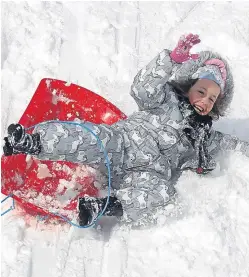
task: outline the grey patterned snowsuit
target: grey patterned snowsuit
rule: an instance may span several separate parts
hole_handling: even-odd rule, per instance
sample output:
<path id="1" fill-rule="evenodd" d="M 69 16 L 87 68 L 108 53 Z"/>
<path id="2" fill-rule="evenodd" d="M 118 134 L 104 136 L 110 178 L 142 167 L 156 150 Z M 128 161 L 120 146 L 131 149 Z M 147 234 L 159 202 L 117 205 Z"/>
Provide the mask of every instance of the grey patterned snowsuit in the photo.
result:
<path id="1" fill-rule="evenodd" d="M 209 58 L 216 57 L 221 57 L 210 52 L 201 52 L 199 60 L 180 64 L 174 62 L 169 58 L 170 51 L 165 49 L 144 68 L 139 71 L 132 85 L 131 94 L 137 103 L 140 111 L 133 113 L 128 119 L 117 122 L 111 126 L 103 124 L 98 125 L 87 122 L 83 122 L 100 138 L 108 154 L 111 165 L 112 177 L 112 187 L 117 198 L 121 200 L 124 211 L 124 219 L 129 220 L 140 220 L 151 218 L 157 209 L 174 201 L 176 192 L 174 186 L 174 179 L 186 168 L 196 168 L 197 164 L 195 151 L 183 131 L 182 122 L 183 118 L 178 106 L 178 100 L 170 81 L 174 81 L 180 83 L 190 79 L 199 67 L 203 66 L 203 62 Z M 37 158 L 47 160 L 63 160 L 86 164 L 98 169 L 107 176 L 104 156 L 99 147 L 96 138 L 82 127 L 67 124 L 53 123 L 46 123 L 37 127 L 35 131 L 41 133 L 42 145 L 42 151 Z M 213 130 L 208 146 L 211 155 L 215 155 L 221 150 L 236 150 L 249 153 L 249 143 L 241 142 L 237 139 Z M 224 112 L 231 100 L 233 83 L 229 67 L 228 69 L 226 102 L 220 104 L 220 110 Z"/>

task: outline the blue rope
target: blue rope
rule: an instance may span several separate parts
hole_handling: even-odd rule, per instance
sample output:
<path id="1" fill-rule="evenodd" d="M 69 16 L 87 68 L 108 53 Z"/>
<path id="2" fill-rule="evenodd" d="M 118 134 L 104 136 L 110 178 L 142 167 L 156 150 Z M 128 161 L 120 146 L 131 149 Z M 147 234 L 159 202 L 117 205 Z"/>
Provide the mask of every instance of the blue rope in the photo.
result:
<path id="1" fill-rule="evenodd" d="M 9 212 L 10 211 L 15 209 L 15 202 L 13 198 L 12 199 L 13 203 L 12 201 L 12 206 L 8 209 L 2 213 L 1 212 L 1 216 L 2 216 Z M 9 194 L 8 196 L 4 198 L 1 202 L 1 204 L 7 200 L 8 198 L 12 197 L 13 194 Z"/>
<path id="2" fill-rule="evenodd" d="M 37 124 L 30 127 L 25 130 L 29 130 L 32 129 L 35 127 L 39 125 L 41 125 L 49 123 L 58 123 L 67 124 L 76 125 L 80 126 L 84 128 L 92 134 L 96 138 L 99 145 L 103 149 L 105 158 L 106 160 L 106 164 L 108 171 L 108 194 L 106 203 L 103 209 L 99 215 L 95 218 L 91 224 L 83 226 L 76 224 L 69 220 L 64 216 L 57 213 L 51 213 L 61 218 L 66 222 L 70 224 L 75 227 L 82 228 L 88 228 L 96 224 L 96 223 L 103 215 L 109 203 L 109 200 L 111 192 L 111 177 L 110 162 L 106 151 L 99 137 L 89 128 L 84 125 L 86 124 L 69 121 L 66 121 L 50 120 L 52 121 L 48 121 Z"/>

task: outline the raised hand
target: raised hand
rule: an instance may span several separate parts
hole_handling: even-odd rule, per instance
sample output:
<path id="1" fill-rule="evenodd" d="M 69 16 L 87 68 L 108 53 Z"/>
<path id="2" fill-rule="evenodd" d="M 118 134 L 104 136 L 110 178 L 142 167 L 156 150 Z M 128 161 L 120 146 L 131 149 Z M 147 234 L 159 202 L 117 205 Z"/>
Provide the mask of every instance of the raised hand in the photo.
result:
<path id="1" fill-rule="evenodd" d="M 198 35 L 194 35 L 190 33 L 187 36 L 183 35 L 179 40 L 176 48 L 172 51 L 170 55 L 172 59 L 173 60 L 178 63 L 181 63 L 186 61 L 190 59 L 198 59 L 200 55 L 196 54 L 190 54 L 190 51 L 193 46 L 201 42 Z"/>

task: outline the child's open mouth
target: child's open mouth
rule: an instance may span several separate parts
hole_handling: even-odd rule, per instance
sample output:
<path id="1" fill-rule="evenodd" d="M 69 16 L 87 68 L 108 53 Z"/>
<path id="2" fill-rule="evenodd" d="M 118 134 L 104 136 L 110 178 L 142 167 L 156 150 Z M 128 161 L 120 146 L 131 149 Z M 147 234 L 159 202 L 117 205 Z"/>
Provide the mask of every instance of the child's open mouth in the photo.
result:
<path id="1" fill-rule="evenodd" d="M 203 113 L 204 110 L 200 107 L 195 105 L 193 105 L 194 109 L 199 113 Z"/>

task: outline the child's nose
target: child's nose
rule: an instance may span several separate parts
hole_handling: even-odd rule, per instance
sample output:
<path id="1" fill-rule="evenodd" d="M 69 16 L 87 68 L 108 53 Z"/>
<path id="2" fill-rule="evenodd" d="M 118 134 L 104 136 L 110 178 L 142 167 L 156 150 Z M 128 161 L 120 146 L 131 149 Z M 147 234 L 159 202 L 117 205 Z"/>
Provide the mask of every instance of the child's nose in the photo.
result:
<path id="1" fill-rule="evenodd" d="M 206 107 L 207 106 L 209 102 L 207 97 L 203 97 L 205 98 L 202 98 L 201 103 Z"/>

